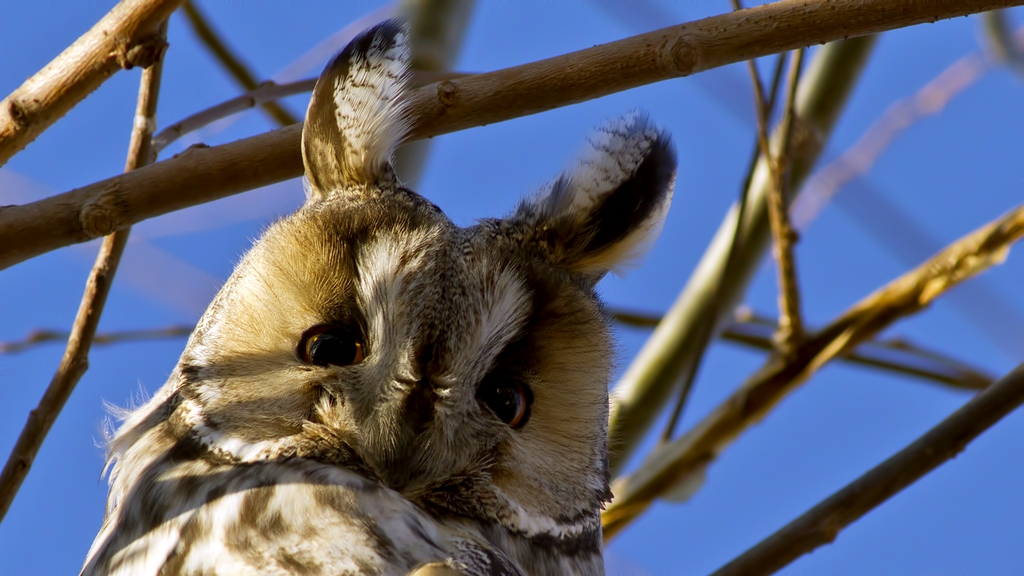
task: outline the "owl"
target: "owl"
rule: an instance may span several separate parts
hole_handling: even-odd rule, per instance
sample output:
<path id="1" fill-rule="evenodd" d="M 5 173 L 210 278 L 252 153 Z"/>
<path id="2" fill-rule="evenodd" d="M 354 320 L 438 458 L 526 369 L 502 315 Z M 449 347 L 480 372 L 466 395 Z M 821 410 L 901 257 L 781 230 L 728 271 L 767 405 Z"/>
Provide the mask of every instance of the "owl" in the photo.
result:
<path id="1" fill-rule="evenodd" d="M 83 566 L 84 575 L 261 574 L 414 574 L 499 575 L 603 573 L 600 510 L 610 497 L 606 439 L 612 344 L 608 319 L 595 292 L 595 283 L 636 256 L 657 236 L 671 200 L 676 160 L 670 137 L 637 112 L 599 128 L 573 166 L 506 216 L 460 229 L 429 201 L 400 184 L 391 165 L 392 153 L 411 125 L 406 87 L 409 63 L 408 29 L 399 21 L 387 21 L 362 33 L 328 63 L 312 94 L 301 139 L 308 199 L 296 213 L 271 225 L 247 253 L 204 314 L 167 382 L 148 402 L 128 414 L 110 442 L 110 488 L 105 520 Z"/>

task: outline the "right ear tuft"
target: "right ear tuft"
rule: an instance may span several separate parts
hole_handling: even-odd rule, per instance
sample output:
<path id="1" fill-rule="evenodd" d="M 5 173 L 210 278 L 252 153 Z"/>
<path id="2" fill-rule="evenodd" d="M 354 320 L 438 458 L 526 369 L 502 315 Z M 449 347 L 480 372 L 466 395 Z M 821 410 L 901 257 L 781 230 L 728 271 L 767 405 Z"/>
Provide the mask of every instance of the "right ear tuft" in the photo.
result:
<path id="1" fill-rule="evenodd" d="M 302 134 L 302 156 L 310 188 L 310 201 L 319 200 L 352 186 L 371 185 L 395 180 L 391 160 L 395 149 L 407 132 L 410 126 L 404 94 L 408 80 L 410 56 L 408 26 L 399 20 L 387 20 L 361 33 L 330 61 L 322 73 L 312 93 Z"/>
<path id="2" fill-rule="evenodd" d="M 531 239 L 552 263 L 576 273 L 589 276 L 595 281 L 610 271 L 620 271 L 644 252 L 658 235 L 663 224 L 672 198 L 676 169 L 676 154 L 668 133 L 656 127 L 644 113 L 634 112 L 600 127 L 590 138 L 576 166 L 565 172 L 536 197 L 522 202 L 510 222 L 525 237 Z"/>

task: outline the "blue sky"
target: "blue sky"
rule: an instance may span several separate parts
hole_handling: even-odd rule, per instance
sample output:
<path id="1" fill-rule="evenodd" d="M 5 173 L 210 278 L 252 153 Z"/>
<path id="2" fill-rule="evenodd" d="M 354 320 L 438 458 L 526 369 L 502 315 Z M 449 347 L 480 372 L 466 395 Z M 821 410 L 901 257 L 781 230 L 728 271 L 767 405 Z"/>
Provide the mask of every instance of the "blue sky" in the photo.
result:
<path id="1" fill-rule="evenodd" d="M 969 398 L 966 394 L 861 368 L 830 365 L 738 441 L 710 468 L 705 486 L 687 504 L 658 504 L 610 545 L 607 563 L 612 574 L 700 574 L 714 569 L 910 442 Z M 673 207 L 663 234 L 643 263 L 624 277 L 604 280 L 599 289 L 610 305 L 656 312 L 668 309 L 738 191 L 753 141 L 753 109 L 745 67 L 739 65 L 689 78 L 664 82 L 558 110 L 436 138 L 418 189 L 460 224 L 503 213 L 567 164 L 593 125 L 639 107 L 674 134 L 680 165 Z M 836 542 L 791 565 L 785 573 L 1011 573 L 1024 564 L 1020 518 L 1024 516 L 1024 415 L 1010 415 L 955 459 L 844 531 Z M 87 372 L 56 424 L 0 530 L 0 574 L 63 574 L 77 571 L 102 518 L 105 492 L 101 427 L 107 402 L 120 406 L 161 385 L 179 357 L 183 339 L 96 348 Z M 998 68 L 976 81 L 942 109 L 901 133 L 864 178 L 875 191 L 910 217 L 937 249 L 1020 203 L 1024 169 L 1020 156 L 1024 126 L 1022 80 Z M 143 223 L 135 229 L 99 330 L 108 331 L 193 323 L 262 226 L 302 203 L 301 183 L 295 180 Z M 487 71 L 548 57 L 730 9 L 726 0 L 672 3 L 661 0 L 645 11 L 618 0 L 484 2 L 475 8 L 457 70 Z M 0 170 L 0 204 L 18 204 L 106 178 L 122 171 L 140 73 L 120 72 Z M 908 230 L 865 226 L 874 211 L 853 186 L 841 192 L 803 234 L 797 251 L 807 322 L 819 326 L 907 268 L 915 249 Z M 970 16 L 883 35 L 824 154 L 828 160 L 845 151 L 894 101 L 910 96 L 962 56 L 979 50 L 979 20 Z M 887 331 L 1002 374 L 1024 358 L 1024 348 L 995 346 L 985 331 L 1021 328 L 1014 320 L 1024 316 L 1024 260 L 1013 250 L 1006 263 L 931 308 Z M 311 0 L 303 3 L 201 3 L 226 38 L 264 78 L 274 76 L 307 50 L 379 4 L 367 1 L 336 3 Z M 65 248 L 0 272 L 0 341 L 18 340 L 35 328 L 68 328 L 96 250 L 95 243 Z M 0 26 L 0 94 L 8 94 L 106 13 L 108 3 L 39 1 L 7 4 Z M 168 124 L 237 94 L 238 90 L 196 42 L 181 17 L 173 17 L 157 124 Z M 5 456 L 52 375 L 63 349 L 55 344 L 0 358 L 0 450 Z M 763 353 L 720 342 L 711 348 L 681 427 L 686 430 L 763 362 Z M 196 137 L 210 145 L 227 142 L 272 128 L 259 112 L 251 112 Z M 757 311 L 775 313 L 774 268 L 764 264 L 744 301 Z M 619 363 L 624 368 L 647 334 L 625 328 L 619 332 Z M 969 321 L 965 308 L 986 310 L 987 325 Z M 305 95 L 286 101 L 293 113 L 305 110 Z"/>

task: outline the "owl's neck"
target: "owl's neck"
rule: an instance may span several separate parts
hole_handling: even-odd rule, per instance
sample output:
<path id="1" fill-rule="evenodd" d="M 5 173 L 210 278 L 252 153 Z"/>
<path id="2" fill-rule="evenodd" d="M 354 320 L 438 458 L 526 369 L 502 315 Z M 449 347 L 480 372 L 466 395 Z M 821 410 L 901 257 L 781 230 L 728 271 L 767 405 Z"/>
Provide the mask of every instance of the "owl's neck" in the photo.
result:
<path id="1" fill-rule="evenodd" d="M 493 544 L 505 550 L 521 549 L 530 557 L 534 553 L 529 551 L 547 550 L 558 556 L 570 553 L 584 556 L 595 554 L 600 561 L 602 545 L 602 532 L 600 520 L 600 494 L 595 493 L 594 502 L 582 504 L 576 511 L 553 516 L 536 510 L 501 490 L 487 474 L 470 474 L 456 476 L 445 481 L 426 487 L 410 498 L 435 517 L 448 517 L 452 520 L 470 522 Z M 541 570 L 539 573 L 555 572 Z"/>

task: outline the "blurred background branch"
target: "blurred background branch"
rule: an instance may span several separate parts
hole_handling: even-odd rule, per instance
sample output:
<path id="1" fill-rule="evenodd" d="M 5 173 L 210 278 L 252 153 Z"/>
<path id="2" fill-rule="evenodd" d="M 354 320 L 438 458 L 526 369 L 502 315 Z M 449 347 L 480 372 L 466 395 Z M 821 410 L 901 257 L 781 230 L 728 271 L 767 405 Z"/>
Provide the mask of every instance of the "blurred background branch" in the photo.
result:
<path id="1" fill-rule="evenodd" d="M 182 5 L 181 10 L 194 33 L 202 44 L 238 85 L 247 92 L 255 91 L 260 85 L 250 67 L 227 44 L 220 33 L 216 31 L 204 13 L 198 8 L 193 0 L 186 0 Z M 259 104 L 268 117 L 279 126 L 285 126 L 297 123 L 299 119 L 286 109 L 284 105 L 275 101 L 264 101 Z"/>

